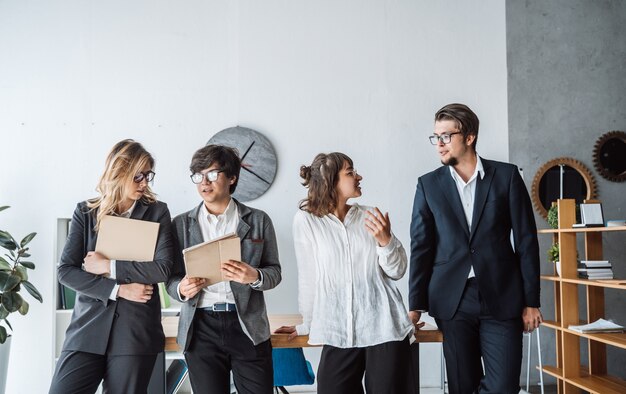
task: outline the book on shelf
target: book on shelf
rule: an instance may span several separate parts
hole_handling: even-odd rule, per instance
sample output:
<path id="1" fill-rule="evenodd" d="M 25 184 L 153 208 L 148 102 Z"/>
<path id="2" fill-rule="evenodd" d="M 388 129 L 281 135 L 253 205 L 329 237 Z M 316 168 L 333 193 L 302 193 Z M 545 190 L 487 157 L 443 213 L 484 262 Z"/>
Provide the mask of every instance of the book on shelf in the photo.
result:
<path id="1" fill-rule="evenodd" d="M 577 272 L 585 274 L 612 274 L 613 270 L 610 268 L 579 268 L 578 267 Z"/>
<path id="2" fill-rule="evenodd" d="M 583 325 L 569 325 L 569 329 L 577 332 L 584 333 L 620 333 L 624 331 L 624 327 L 617 324 L 611 321 L 603 319 L 599 319 L 592 323 L 587 324 Z"/>
<path id="3" fill-rule="evenodd" d="M 614 279 L 614 277 L 613 273 L 599 274 L 591 274 L 579 273 L 578 276 L 579 278 L 584 279 L 594 280 L 597 279 Z"/>
<path id="4" fill-rule="evenodd" d="M 169 295 L 166 290 L 165 284 L 162 282 L 158 284 L 159 295 L 161 307 L 162 309 L 169 308 L 171 304 L 171 303 Z"/>
<path id="5" fill-rule="evenodd" d="M 607 260 L 581 260 L 578 265 L 578 268 L 612 268 L 611 263 Z"/>
<path id="6" fill-rule="evenodd" d="M 185 361 L 180 359 L 174 359 L 166 371 L 166 394 L 174 394 L 178 392 L 184 381 L 188 375 L 188 369 L 187 365 Z"/>
<path id="7" fill-rule="evenodd" d="M 73 309 L 75 304 L 76 295 L 76 291 L 70 288 L 59 283 L 59 300 L 60 302 L 59 309 Z"/>

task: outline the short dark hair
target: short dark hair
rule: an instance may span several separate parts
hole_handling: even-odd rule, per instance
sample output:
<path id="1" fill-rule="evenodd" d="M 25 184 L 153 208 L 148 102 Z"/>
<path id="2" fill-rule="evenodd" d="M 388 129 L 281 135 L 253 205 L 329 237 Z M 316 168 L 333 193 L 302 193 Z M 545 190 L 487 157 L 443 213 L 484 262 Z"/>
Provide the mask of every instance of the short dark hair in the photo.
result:
<path id="1" fill-rule="evenodd" d="M 451 120 L 456 122 L 460 132 L 461 132 L 465 141 L 470 134 L 476 136 L 471 146 L 475 151 L 476 149 L 479 127 L 479 120 L 476 114 L 466 105 L 458 103 L 452 103 L 441 108 L 435 115 L 435 121 Z"/>
<path id="2" fill-rule="evenodd" d="M 234 183 L 230 186 L 229 190 L 230 194 L 233 194 L 236 188 L 239 178 L 241 166 L 241 162 L 237 149 L 222 145 L 209 144 L 196 151 L 193 156 L 189 167 L 192 174 L 201 172 L 216 163 L 228 178 L 235 176 L 236 178 Z"/>

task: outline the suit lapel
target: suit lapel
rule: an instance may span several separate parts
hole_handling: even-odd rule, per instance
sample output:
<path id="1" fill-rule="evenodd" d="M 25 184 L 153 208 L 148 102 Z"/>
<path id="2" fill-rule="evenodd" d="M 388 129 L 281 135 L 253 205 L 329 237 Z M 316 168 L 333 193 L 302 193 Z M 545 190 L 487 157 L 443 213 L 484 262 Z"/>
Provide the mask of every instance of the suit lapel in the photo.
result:
<path id="1" fill-rule="evenodd" d="M 440 171 L 437 178 L 439 182 L 444 196 L 458 221 L 459 226 L 462 228 L 468 239 L 470 235 L 466 218 L 458 192 L 456 185 L 451 175 L 447 166 L 444 166 Z"/>
<path id="2" fill-rule="evenodd" d="M 135 219 L 143 219 L 144 216 L 149 206 L 139 201 L 138 200 L 134 208 L 130 217 L 130 218 Z"/>
<path id="3" fill-rule="evenodd" d="M 486 160 L 482 160 L 483 166 L 485 173 L 482 179 L 478 176 L 476 180 L 476 186 L 472 219 L 472 223 L 470 235 L 470 241 L 471 241 L 482 215 L 483 210 L 493 177 L 495 169 L 491 166 L 489 166 Z"/>
<path id="4" fill-rule="evenodd" d="M 188 245 L 191 246 L 199 244 L 204 242 L 200 226 L 197 219 L 201 209 L 203 208 L 203 203 L 200 203 L 200 205 L 190 212 L 188 216 L 189 223 L 188 232 L 189 241 Z"/>
<path id="5" fill-rule="evenodd" d="M 239 220 L 237 228 L 237 235 L 242 241 L 248 233 L 250 229 L 250 225 L 247 223 L 245 218 L 251 213 L 251 210 L 246 206 L 240 203 L 235 199 L 234 200 L 237 205 L 239 217 Z"/>

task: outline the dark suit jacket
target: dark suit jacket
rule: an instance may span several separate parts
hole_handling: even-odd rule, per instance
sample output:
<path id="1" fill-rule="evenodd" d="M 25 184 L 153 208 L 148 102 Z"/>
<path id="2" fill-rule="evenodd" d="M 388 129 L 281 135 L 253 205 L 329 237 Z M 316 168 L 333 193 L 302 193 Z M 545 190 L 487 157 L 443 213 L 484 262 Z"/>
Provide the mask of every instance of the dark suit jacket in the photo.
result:
<path id="1" fill-rule="evenodd" d="M 414 201 L 411 225 L 411 245 L 409 291 L 409 310 L 427 310 L 431 316 L 443 319 L 451 319 L 458 307 L 471 266 L 473 265 L 480 291 L 492 315 L 498 319 L 509 319 L 521 316 L 524 307 L 540 307 L 539 255 L 535 221 L 529 196 L 516 166 L 510 164 L 487 160 L 481 158 L 485 173 L 483 179 L 477 178 L 471 232 L 469 230 L 457 189 L 448 167 L 444 166 L 419 178 Z M 515 249 L 510 245 L 510 234 L 512 229 Z"/>
<path id="2" fill-rule="evenodd" d="M 97 233 L 93 230 L 96 222 L 95 212 L 89 212 L 86 202 L 78 203 L 71 222 L 69 235 L 63 251 L 58 269 L 58 279 L 64 285 L 77 291 L 77 297 L 70 324 L 67 328 L 63 351 L 80 351 L 98 354 L 129 355 L 155 354 L 164 350 L 164 336 L 162 328 L 158 286 L 153 286 L 154 290 L 152 298 L 146 303 L 138 303 L 119 298 L 115 301 L 108 299 L 115 284 L 135 283 L 154 284 L 167 281 L 173 264 L 173 242 L 171 234 L 171 219 L 166 203 L 158 202 L 149 205 L 138 201 L 130 218 L 160 223 L 154 262 L 116 261 L 116 280 L 82 271 L 81 265 L 87 252 L 96 250 Z"/>
<path id="3" fill-rule="evenodd" d="M 257 290 L 250 286 L 231 281 L 230 283 L 240 320 L 256 345 L 270 339 L 270 331 L 263 291 L 276 287 L 282 279 L 275 233 L 272 222 L 268 215 L 263 211 L 251 208 L 235 200 L 239 214 L 239 221 L 236 233 L 241 240 L 241 254 L 242 260 L 263 273 L 263 285 Z M 167 283 L 168 294 L 181 301 L 177 289 L 179 283 L 185 275 L 185 271 L 182 250 L 204 242 L 201 230 L 197 218 L 203 203 L 193 209 L 176 217 L 173 222 L 173 233 L 176 240 L 175 266 L 173 275 Z M 193 298 L 183 303 L 179 322 L 177 343 L 186 350 L 191 342 L 193 331 L 191 327 L 201 292 Z"/>

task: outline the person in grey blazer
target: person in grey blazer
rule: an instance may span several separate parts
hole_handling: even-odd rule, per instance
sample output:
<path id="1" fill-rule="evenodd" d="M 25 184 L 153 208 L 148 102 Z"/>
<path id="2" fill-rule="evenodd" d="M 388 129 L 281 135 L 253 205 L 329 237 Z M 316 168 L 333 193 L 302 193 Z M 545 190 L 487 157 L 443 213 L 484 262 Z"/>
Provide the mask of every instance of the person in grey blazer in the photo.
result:
<path id="1" fill-rule="evenodd" d="M 208 145 L 195 152 L 190 165 L 191 179 L 203 201 L 193 209 L 176 217 L 173 221 L 173 233 L 176 245 L 174 271 L 167 284 L 169 294 L 182 302 L 178 331 L 177 342 L 183 348 L 189 371 L 193 392 L 230 393 L 230 371 L 232 370 L 237 393 L 271 394 L 273 386 L 272 352 L 270 340 L 270 331 L 263 292 L 277 286 L 282 279 L 275 233 L 271 219 L 265 212 L 248 207 L 231 197 L 237 185 L 241 166 L 241 162 L 235 149 L 219 145 Z M 225 281 L 209 286 L 204 279 L 186 277 L 182 250 L 235 231 L 241 241 L 241 261 L 230 260 L 222 262 L 222 273 Z"/>
<path id="2" fill-rule="evenodd" d="M 154 159 L 140 144 L 132 140 L 123 140 L 115 145 L 109 154 L 97 189 L 100 196 L 78 204 L 73 215 L 68 236 L 58 268 L 58 278 L 61 284 L 75 290 L 77 297 L 62 349 L 49 390 L 50 394 L 95 393 L 102 380 L 104 393 L 146 393 L 157 355 L 164 347 L 164 335 L 161 323 L 161 314 L 157 283 L 167 281 L 173 264 L 173 240 L 171 234 L 171 218 L 166 204 L 157 200 L 149 185 L 154 176 Z M 154 261 L 143 262 L 111 260 L 94 251 L 101 221 L 106 214 L 160 223 Z"/>

